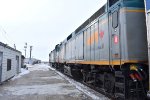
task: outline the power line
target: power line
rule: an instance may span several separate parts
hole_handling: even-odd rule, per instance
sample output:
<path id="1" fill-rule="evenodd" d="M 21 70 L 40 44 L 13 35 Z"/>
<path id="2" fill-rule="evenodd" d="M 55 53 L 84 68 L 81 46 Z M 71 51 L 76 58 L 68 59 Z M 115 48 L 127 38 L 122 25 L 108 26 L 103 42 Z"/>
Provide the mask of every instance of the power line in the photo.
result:
<path id="1" fill-rule="evenodd" d="M 10 39 L 7 33 L 4 28 L 0 25 L 1 31 L 2 34 L 1 34 L 3 37 L 3 39 L 4 37 L 7 42 L 8 43 L 12 45 L 13 47 L 15 43 Z"/>

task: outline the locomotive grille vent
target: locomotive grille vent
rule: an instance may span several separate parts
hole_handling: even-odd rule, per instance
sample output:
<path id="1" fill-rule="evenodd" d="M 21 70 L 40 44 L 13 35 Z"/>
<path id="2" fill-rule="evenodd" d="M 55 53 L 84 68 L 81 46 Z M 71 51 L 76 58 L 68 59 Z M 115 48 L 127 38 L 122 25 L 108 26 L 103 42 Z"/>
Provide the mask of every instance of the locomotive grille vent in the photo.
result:
<path id="1" fill-rule="evenodd" d="M 67 41 L 72 38 L 72 34 L 71 34 L 67 37 Z"/>
<path id="2" fill-rule="evenodd" d="M 59 50 L 59 45 L 58 43 L 55 47 L 56 52 L 60 51 Z"/>

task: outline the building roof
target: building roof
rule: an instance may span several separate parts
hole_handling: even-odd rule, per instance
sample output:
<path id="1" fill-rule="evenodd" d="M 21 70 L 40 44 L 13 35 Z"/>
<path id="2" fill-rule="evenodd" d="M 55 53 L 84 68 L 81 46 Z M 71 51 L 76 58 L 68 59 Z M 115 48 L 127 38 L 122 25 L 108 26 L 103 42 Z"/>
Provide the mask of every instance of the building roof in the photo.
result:
<path id="1" fill-rule="evenodd" d="M 21 52 L 9 46 L 8 45 L 1 42 L 0 41 L 0 46 L 2 46 L 11 50 L 21 53 Z"/>

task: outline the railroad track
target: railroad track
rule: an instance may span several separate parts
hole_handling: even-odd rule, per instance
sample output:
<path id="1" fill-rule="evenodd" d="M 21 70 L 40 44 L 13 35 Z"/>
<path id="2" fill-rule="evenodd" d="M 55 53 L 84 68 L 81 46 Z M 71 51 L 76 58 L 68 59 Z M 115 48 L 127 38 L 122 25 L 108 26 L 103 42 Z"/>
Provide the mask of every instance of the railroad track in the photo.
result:
<path id="1" fill-rule="evenodd" d="M 60 74 L 60 73 L 69 78 L 74 80 L 74 81 L 81 83 L 83 85 L 88 87 L 93 90 L 92 92 L 95 92 L 97 94 L 98 93 L 98 94 L 101 94 L 107 97 L 107 98 L 109 98 L 110 100 L 119 100 L 115 98 L 113 95 L 106 92 L 106 93 L 104 89 L 101 88 L 95 87 L 93 85 L 88 84 L 80 80 L 78 80 L 54 68 L 57 71 L 58 74 Z M 58 72 L 59 72 L 59 73 Z M 62 75 L 61 75 L 62 76 Z"/>
<path id="2" fill-rule="evenodd" d="M 78 81 L 82 84 L 85 85 L 98 92 L 104 95 L 110 99 L 112 100 L 116 100 L 116 98 L 110 94 L 106 92 L 105 91 L 104 89 L 96 87 L 93 86 L 81 81 Z"/>

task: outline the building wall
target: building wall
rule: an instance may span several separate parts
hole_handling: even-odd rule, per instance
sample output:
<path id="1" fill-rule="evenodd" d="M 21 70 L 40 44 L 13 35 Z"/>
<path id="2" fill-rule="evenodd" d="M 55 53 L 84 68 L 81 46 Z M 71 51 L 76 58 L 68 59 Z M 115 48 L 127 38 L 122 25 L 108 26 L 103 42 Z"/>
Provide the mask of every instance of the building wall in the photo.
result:
<path id="1" fill-rule="evenodd" d="M 21 53 L 7 48 L 3 46 L 0 46 L 0 52 L 3 52 L 3 58 L 2 67 L 1 82 L 2 82 L 12 77 L 18 73 L 21 72 Z M 11 59 L 11 70 L 7 71 L 7 59 Z M 19 56 L 19 68 L 17 73 L 17 63 L 16 56 Z"/>

